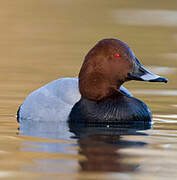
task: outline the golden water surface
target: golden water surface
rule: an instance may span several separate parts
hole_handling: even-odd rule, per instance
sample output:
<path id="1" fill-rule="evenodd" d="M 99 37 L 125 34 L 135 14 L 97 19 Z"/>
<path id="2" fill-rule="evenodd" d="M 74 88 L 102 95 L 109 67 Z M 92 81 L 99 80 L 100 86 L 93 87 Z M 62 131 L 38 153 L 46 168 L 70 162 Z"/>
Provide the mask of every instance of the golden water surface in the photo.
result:
<path id="1" fill-rule="evenodd" d="M 0 7 L 0 179 L 23 180 L 27 179 L 36 180 L 87 180 L 146 179 L 177 179 L 177 0 L 168 1 L 156 0 L 143 1 L 139 0 L 58 0 L 0 0 Z M 134 95 L 146 103 L 153 113 L 153 125 L 152 129 L 135 132 L 123 130 L 107 130 L 103 128 L 97 129 L 88 128 L 84 129 L 70 128 L 67 124 L 47 125 L 30 125 L 23 128 L 16 121 L 16 112 L 19 106 L 30 92 L 55 79 L 62 77 L 77 76 L 79 70 L 84 57 L 87 52 L 98 40 L 110 37 L 121 39 L 130 45 L 141 62 L 153 72 L 168 78 L 169 84 L 136 82 L 130 82 L 125 85 Z"/>

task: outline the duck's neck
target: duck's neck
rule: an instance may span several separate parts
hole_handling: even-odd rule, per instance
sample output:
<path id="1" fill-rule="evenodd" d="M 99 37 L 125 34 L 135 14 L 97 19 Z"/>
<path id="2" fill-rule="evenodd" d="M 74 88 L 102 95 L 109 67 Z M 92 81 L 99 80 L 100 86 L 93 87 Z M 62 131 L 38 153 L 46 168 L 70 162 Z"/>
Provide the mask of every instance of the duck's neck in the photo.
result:
<path id="1" fill-rule="evenodd" d="M 98 73 L 92 73 L 87 76 L 83 77 L 79 77 L 79 89 L 82 96 L 83 97 L 87 99 L 95 101 L 99 101 L 106 98 L 111 96 L 118 93 L 116 92 L 119 92 L 119 89 L 121 85 L 117 85 L 116 83 L 112 82 L 103 75 L 104 74 Z"/>

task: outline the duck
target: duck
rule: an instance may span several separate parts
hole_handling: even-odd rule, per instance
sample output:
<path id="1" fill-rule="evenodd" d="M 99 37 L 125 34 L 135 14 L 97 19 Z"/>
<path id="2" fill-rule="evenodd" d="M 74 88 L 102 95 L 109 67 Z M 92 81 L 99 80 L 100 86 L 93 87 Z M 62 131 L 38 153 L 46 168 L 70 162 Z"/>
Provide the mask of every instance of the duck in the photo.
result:
<path id="1" fill-rule="evenodd" d="M 134 80 L 138 81 L 157 82 L 163 82 L 167 83 L 168 79 L 155 74 L 147 70 L 139 61 L 132 50 L 127 44 L 120 40 L 112 38 L 99 40 L 96 44 L 86 55 L 80 70 L 78 77 L 59 78 L 32 92 L 24 101 L 20 106 L 17 113 L 17 118 L 18 122 L 29 121 L 42 121 L 46 122 L 54 121 L 56 122 L 67 121 L 75 123 L 104 123 L 117 124 L 121 123 L 144 122 L 151 122 L 152 116 L 151 112 L 146 104 L 140 100 L 132 96 L 132 95 L 127 89 L 123 87 L 123 83 Z"/>

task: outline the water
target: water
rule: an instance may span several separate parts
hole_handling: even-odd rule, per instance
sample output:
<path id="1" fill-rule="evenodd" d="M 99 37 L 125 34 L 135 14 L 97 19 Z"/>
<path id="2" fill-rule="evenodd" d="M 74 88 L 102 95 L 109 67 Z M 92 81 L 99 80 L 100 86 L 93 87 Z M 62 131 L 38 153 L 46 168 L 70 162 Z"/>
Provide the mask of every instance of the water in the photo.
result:
<path id="1" fill-rule="evenodd" d="M 92 1 L 52 0 L 25 1 L 20 0 L 2 1 L 0 8 L 0 68 L 0 142 L 0 179 L 28 179 L 35 180 L 76 179 L 83 180 L 101 179 L 105 180 L 124 179 L 177 179 L 176 169 L 177 165 L 177 50 L 177 35 L 176 31 L 177 1 L 173 0 L 163 2 L 159 0 L 144 2 L 137 0 L 133 1 L 101 0 Z M 109 37 L 115 37 L 127 42 L 134 51 L 139 60 L 152 71 L 168 78 L 170 83 L 164 84 L 137 82 L 130 82 L 125 85 L 134 95 L 146 103 L 153 113 L 153 124 L 152 129 L 138 130 L 124 128 L 100 127 L 77 127 L 66 124 L 37 124 L 29 123 L 20 127 L 16 120 L 16 112 L 19 106 L 30 92 L 55 79 L 68 76 L 77 76 L 79 70 L 85 54 L 98 40 Z"/>

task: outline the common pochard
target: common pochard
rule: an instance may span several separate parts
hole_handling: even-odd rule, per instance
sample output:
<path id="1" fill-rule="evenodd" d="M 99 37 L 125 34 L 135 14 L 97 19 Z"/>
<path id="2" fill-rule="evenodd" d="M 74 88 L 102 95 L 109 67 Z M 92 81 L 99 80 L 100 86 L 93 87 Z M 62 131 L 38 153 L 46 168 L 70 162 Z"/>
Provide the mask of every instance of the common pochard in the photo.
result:
<path id="1" fill-rule="evenodd" d="M 124 82 L 132 80 L 155 82 L 167 82 L 167 79 L 154 74 L 145 69 L 140 63 L 128 45 L 117 39 L 103 39 L 96 44 L 88 53 L 86 56 L 80 71 L 78 78 L 61 78 L 47 84 L 31 93 L 24 101 L 18 111 L 18 122 L 30 120 L 37 121 L 63 121 L 91 123 L 130 123 L 135 121 L 138 122 L 151 122 L 151 113 L 147 105 L 138 99 L 134 98 L 122 85 Z"/>

